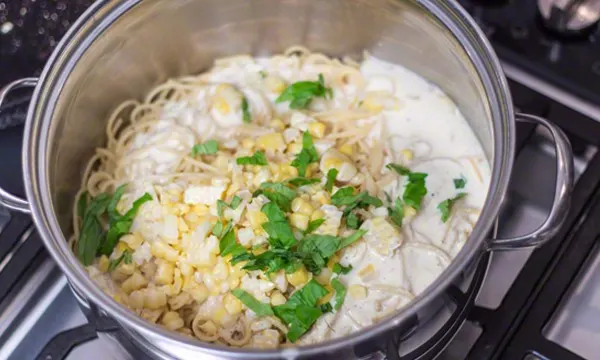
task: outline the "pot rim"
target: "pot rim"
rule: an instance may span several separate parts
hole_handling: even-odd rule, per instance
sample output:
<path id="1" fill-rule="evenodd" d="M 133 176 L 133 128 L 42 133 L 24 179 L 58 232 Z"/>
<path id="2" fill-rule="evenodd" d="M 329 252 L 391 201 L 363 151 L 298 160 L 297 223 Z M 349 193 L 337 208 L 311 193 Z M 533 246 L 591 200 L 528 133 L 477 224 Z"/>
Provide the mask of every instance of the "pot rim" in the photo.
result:
<path id="1" fill-rule="evenodd" d="M 502 198 L 507 190 L 513 163 L 515 131 L 514 113 L 507 81 L 502 70 L 500 62 L 485 36 L 465 10 L 454 1 L 443 2 L 420 0 L 415 1 L 445 26 L 465 49 L 477 72 L 489 101 L 489 108 L 493 124 L 493 162 L 491 179 L 487 197 L 480 216 L 467 242 L 445 271 L 407 306 L 384 320 L 346 336 L 312 345 L 270 350 L 239 349 L 201 342 L 149 323 L 115 301 L 95 284 L 71 251 L 54 213 L 49 187 L 46 150 L 49 144 L 49 131 L 56 101 L 72 69 L 90 44 L 95 41 L 100 33 L 119 17 L 123 16 L 143 0 L 97 0 L 73 25 L 59 43 L 46 64 L 32 98 L 28 112 L 23 141 L 23 172 L 27 197 L 32 208 L 32 217 L 46 247 L 76 291 L 97 305 L 120 323 L 143 335 L 159 337 L 164 341 L 186 347 L 191 351 L 200 350 L 210 355 L 237 358 L 248 356 L 266 358 L 289 358 L 324 353 L 362 342 L 395 328 L 439 296 L 461 273 L 469 261 L 485 248 L 486 237 L 494 222 L 499 211 Z"/>

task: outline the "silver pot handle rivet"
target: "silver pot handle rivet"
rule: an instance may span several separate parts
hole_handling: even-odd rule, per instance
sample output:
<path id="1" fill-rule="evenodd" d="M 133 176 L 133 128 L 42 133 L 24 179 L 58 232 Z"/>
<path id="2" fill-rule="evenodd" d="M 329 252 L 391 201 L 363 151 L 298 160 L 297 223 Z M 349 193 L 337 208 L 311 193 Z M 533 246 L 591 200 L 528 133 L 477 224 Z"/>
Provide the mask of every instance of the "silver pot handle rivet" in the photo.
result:
<path id="1" fill-rule="evenodd" d="M 31 212 L 29 204 L 26 199 L 21 198 L 10 193 L 0 187 L 0 204 L 10 209 L 25 213 L 29 213 Z M 18 88 L 29 87 L 36 87 L 38 80 L 37 78 L 24 78 L 12 82 L 0 90 L 0 106 L 1 106 L 9 92 L 13 90 Z"/>

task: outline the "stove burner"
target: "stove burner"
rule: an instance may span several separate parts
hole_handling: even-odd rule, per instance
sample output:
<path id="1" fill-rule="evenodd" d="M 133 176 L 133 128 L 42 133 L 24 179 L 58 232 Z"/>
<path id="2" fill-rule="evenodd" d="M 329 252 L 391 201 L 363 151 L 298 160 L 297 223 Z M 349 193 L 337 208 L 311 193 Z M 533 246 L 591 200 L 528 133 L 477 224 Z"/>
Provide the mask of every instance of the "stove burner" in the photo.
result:
<path id="1" fill-rule="evenodd" d="M 538 0 L 538 9 L 544 20 L 545 25 L 549 28 L 563 34 L 576 33 L 589 28 L 596 24 L 600 18 L 600 1 L 594 0 Z"/>

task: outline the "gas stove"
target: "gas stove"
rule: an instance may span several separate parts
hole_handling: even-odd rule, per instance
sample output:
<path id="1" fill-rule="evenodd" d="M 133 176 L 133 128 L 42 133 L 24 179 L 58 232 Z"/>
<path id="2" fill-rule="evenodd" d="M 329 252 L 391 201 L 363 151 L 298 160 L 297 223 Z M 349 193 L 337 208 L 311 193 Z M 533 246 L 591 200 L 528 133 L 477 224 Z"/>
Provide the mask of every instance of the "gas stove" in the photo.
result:
<path id="1" fill-rule="evenodd" d="M 512 90 L 513 99 L 518 110 L 544 117 L 561 126 L 571 140 L 575 156 L 576 181 L 571 209 L 564 225 L 555 238 L 539 249 L 515 252 L 497 252 L 482 258 L 469 288 L 450 291 L 450 306 L 435 318 L 426 338 L 405 338 L 399 347 L 365 357 L 369 359 L 438 359 L 442 360 L 485 359 L 600 360 L 600 245 L 600 226 L 596 219 L 600 218 L 600 77 L 600 0 L 462 0 L 461 4 L 468 10 L 488 36 L 501 59 Z M 145 359 L 150 357 L 130 342 L 115 323 L 99 316 L 94 309 L 81 310 L 69 288 L 67 281 L 46 253 L 29 217 L 0 208 L 0 359 L 117 359 Z M 89 5 L 91 1 L 0 0 L 0 83 L 38 74 L 49 53 L 73 20 Z M 508 237 L 527 233 L 541 224 L 550 208 L 554 188 L 555 156 L 552 145 L 545 131 L 528 124 L 517 124 L 517 153 L 511 186 L 496 227 L 497 237 Z M 23 194 L 20 168 L 20 138 L 28 93 L 17 93 L 0 111 L 0 185 L 17 194 Z"/>

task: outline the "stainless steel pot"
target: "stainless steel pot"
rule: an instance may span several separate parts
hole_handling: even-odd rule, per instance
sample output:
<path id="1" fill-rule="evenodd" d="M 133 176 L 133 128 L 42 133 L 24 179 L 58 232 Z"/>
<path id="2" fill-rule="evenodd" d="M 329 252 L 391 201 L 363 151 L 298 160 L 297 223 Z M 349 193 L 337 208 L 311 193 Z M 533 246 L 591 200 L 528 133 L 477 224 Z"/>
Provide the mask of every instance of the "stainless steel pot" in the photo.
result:
<path id="1" fill-rule="evenodd" d="M 449 285 L 462 279 L 482 252 L 540 245 L 554 234 L 567 213 L 573 176 L 570 145 L 562 132 L 544 119 L 527 115 L 515 115 L 506 81 L 496 55 L 474 22 L 454 1 L 330 0 L 178 0 L 99 0 L 77 21 L 53 53 L 40 78 L 22 79 L 7 86 L 0 92 L 0 103 L 14 87 L 35 86 L 25 130 L 23 157 L 27 201 L 0 190 L 0 202 L 12 209 L 31 213 L 48 250 L 62 269 L 83 305 L 93 303 L 119 322 L 134 339 L 159 357 L 188 359 L 231 358 L 290 358 L 314 356 L 345 358 L 368 345 L 376 347 L 380 338 L 408 325 L 408 320 L 425 317 L 435 309 L 436 300 Z M 404 65 L 438 85 L 454 99 L 476 133 L 493 167 L 490 189 L 480 218 L 466 245 L 445 272 L 408 306 L 382 322 L 346 337 L 308 347 L 266 351 L 226 348 L 193 340 L 151 325 L 119 305 L 95 286 L 70 250 L 65 239 L 71 232 L 71 208 L 85 162 L 105 140 L 104 128 L 108 113 L 123 99 L 142 97 L 146 91 L 170 77 L 199 72 L 209 67 L 214 58 L 239 53 L 262 55 L 278 52 L 293 44 L 301 44 L 333 56 L 350 55 L 358 57 L 364 49 L 384 59 Z M 557 173 L 555 197 L 551 212 L 542 226 L 531 234 L 512 239 L 489 239 L 488 235 L 507 189 L 513 161 L 515 136 L 515 117 L 519 120 L 536 123 L 548 129 L 556 142 Z"/>

